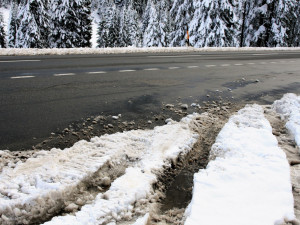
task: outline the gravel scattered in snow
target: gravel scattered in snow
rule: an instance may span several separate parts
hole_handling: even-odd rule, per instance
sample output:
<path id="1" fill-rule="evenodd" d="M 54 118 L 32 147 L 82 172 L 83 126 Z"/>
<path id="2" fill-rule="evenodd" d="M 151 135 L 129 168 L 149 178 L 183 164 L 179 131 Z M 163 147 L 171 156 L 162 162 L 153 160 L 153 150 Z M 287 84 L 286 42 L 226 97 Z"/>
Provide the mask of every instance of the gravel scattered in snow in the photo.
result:
<path id="1" fill-rule="evenodd" d="M 281 115 L 282 119 L 287 121 L 286 123 L 286 127 L 293 136 L 298 147 L 300 147 L 300 96 L 298 96 L 294 94 L 288 93 L 290 94 L 285 94 L 282 99 L 275 101 L 273 105 L 272 106 L 275 111 L 279 114 Z"/>
<path id="2" fill-rule="evenodd" d="M 290 171 L 288 162 L 284 153 L 278 146 L 277 139 L 273 136 L 271 127 L 268 121 L 264 118 L 263 109 L 259 105 L 246 106 L 246 107 L 230 118 L 229 122 L 224 126 L 211 150 L 210 161 L 206 169 L 200 170 L 194 177 L 194 181 L 193 198 L 186 212 L 187 218 L 185 224 L 190 225 L 196 224 L 209 225 L 230 225 L 234 224 L 245 225 L 253 225 L 282 224 L 286 220 L 294 220 L 293 198 L 290 177 Z"/>

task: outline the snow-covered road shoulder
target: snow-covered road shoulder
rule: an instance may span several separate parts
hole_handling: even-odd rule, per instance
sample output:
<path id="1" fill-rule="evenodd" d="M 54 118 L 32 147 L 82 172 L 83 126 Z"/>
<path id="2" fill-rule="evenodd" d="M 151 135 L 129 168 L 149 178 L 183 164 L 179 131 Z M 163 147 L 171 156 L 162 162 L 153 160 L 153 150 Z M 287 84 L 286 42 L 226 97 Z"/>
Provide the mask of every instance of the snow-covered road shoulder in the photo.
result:
<path id="1" fill-rule="evenodd" d="M 157 177 L 164 167 L 169 167 L 180 154 L 187 154 L 198 140 L 198 135 L 196 131 L 198 114 L 194 114 L 184 118 L 179 122 L 171 121 L 166 125 L 157 127 L 153 130 L 136 130 L 93 138 L 90 142 L 80 141 L 70 148 L 65 150 L 55 149 L 48 152 L 44 151 L 37 152 L 32 158 L 28 159 L 25 163 L 21 162 L 4 167 L 0 175 L 0 224 L 26 224 L 44 221 L 56 215 L 63 210 L 70 212 L 80 210 L 74 215 L 55 217 L 49 224 L 98 224 L 116 221 L 125 217 L 130 219 L 132 215 L 133 204 L 143 200 L 152 194 L 152 187 Z M 92 201 L 89 194 L 82 194 L 88 191 L 88 187 L 93 186 L 101 190 L 103 184 L 110 187 L 108 191 L 102 190 Z M 114 171 L 114 167 L 121 171 L 119 177 L 112 176 L 106 171 Z M 110 180 L 114 180 L 110 185 Z"/>
<path id="2" fill-rule="evenodd" d="M 300 96 L 295 95 L 295 94 L 290 93 L 285 95 L 284 95 L 282 99 L 275 101 L 273 105 L 272 106 L 275 111 L 279 114 L 281 115 L 281 119 L 286 121 L 286 127 L 294 138 L 299 149 L 300 145 Z"/>
<path id="3" fill-rule="evenodd" d="M 299 47 L 279 47 L 273 48 L 259 47 L 261 48 L 255 47 L 244 47 L 240 48 L 232 47 L 206 47 L 202 48 L 186 47 L 145 47 L 141 48 L 135 47 L 123 47 L 121 48 L 68 48 L 62 49 L 64 48 L 58 49 L 35 49 L 7 48 L 1 49 L 0 55 L 5 56 L 40 55 L 67 55 L 98 54 L 119 54 L 142 53 L 185 53 L 218 52 L 216 51 L 223 52 L 229 51 L 236 52 L 267 51 L 265 52 L 274 51 L 299 51 L 300 49 Z"/>
<path id="4" fill-rule="evenodd" d="M 186 212 L 187 218 L 185 224 L 190 225 L 198 224 L 209 225 L 219 224 L 228 225 L 236 224 L 243 225 L 255 225 L 281 224 L 285 221 L 289 221 L 295 219 L 293 204 L 293 199 L 291 182 L 290 177 L 290 168 L 284 152 L 278 146 L 277 138 L 272 134 L 272 129 L 269 122 L 264 116 L 263 108 L 257 105 L 246 106 L 246 107 L 230 118 L 229 122 L 224 126 L 211 150 L 210 159 L 207 169 L 201 170 L 194 177 L 194 181 L 193 198 Z"/>

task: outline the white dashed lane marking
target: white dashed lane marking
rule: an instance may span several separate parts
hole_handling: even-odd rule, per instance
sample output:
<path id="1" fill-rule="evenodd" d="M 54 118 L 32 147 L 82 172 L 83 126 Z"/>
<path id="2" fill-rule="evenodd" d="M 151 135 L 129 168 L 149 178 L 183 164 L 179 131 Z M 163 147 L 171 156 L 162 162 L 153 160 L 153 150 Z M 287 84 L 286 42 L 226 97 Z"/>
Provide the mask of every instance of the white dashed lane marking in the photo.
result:
<path id="1" fill-rule="evenodd" d="M 123 73 L 128 72 L 133 72 L 137 70 L 119 70 L 119 72 Z"/>
<path id="2" fill-rule="evenodd" d="M 65 73 L 61 74 L 55 74 L 53 75 L 57 77 L 60 76 L 73 76 L 76 74 L 74 73 Z"/>
<path id="3" fill-rule="evenodd" d="M 246 63 L 249 65 L 255 65 L 255 63 Z"/>
<path id="4" fill-rule="evenodd" d="M 243 66 L 243 64 L 233 64 L 236 66 Z"/>
<path id="5" fill-rule="evenodd" d="M 0 63 L 10 63 L 25 62 L 38 62 L 42 60 L 11 60 L 9 61 L 0 61 Z"/>
<path id="6" fill-rule="evenodd" d="M 93 72 L 88 72 L 88 74 L 103 74 L 108 72 L 102 71 L 95 71 Z"/>
<path id="7" fill-rule="evenodd" d="M 33 78 L 36 76 L 14 76 L 16 77 L 11 77 L 11 79 L 22 79 Z"/>
<path id="8" fill-rule="evenodd" d="M 177 69 L 179 69 L 179 67 L 169 67 L 168 69 L 172 70 Z"/>
<path id="9" fill-rule="evenodd" d="M 160 69 L 158 68 L 148 68 L 143 70 L 147 71 L 155 71 Z"/>
<path id="10" fill-rule="evenodd" d="M 195 68 L 199 68 L 199 66 L 189 66 L 187 67 L 191 69 Z"/>
<path id="11" fill-rule="evenodd" d="M 206 65 L 206 67 L 215 67 L 217 65 Z"/>
<path id="12" fill-rule="evenodd" d="M 229 64 L 223 64 L 220 66 L 225 67 L 227 67 L 231 65 Z"/>

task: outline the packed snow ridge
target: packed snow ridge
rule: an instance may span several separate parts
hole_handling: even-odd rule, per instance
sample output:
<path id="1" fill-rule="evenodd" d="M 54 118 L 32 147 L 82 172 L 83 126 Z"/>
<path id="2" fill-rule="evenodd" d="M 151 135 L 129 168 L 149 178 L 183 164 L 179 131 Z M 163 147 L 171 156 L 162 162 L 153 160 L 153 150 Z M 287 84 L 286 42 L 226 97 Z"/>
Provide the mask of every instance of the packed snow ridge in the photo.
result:
<path id="1" fill-rule="evenodd" d="M 57 149 L 37 152 L 34 158 L 30 158 L 24 163 L 20 162 L 15 165 L 4 167 L 0 175 L 0 220 L 0 224 L 26 224 L 53 217 L 66 207 L 70 211 L 78 209 L 80 205 L 85 205 L 74 215 L 56 217 L 46 224 L 100 224 L 119 220 L 123 218 L 130 219 L 132 215 L 133 204 L 144 201 L 153 194 L 152 187 L 163 167 L 171 166 L 172 160 L 176 160 L 178 156 L 189 152 L 198 138 L 198 134 L 194 131 L 197 121 L 198 113 L 183 118 L 180 122 L 170 120 L 168 124 L 148 131 L 136 130 L 93 138 L 90 142 L 80 141 L 70 148 L 63 150 Z M 85 187 L 85 183 L 96 178 L 100 184 L 110 179 L 101 173 L 101 169 L 105 166 L 111 168 L 125 165 L 127 168 L 124 175 L 116 179 L 106 193 L 99 193 L 91 204 L 84 204 L 88 201 L 82 199 L 76 204 L 67 205 L 66 203 L 75 199 L 78 192 Z"/>
<path id="2" fill-rule="evenodd" d="M 272 134 L 272 127 L 268 121 L 264 116 L 264 111 L 262 107 L 257 105 L 249 105 L 230 118 L 228 122 L 221 131 L 217 137 L 216 142 L 212 147 L 210 155 L 210 161 L 206 169 L 200 170 L 194 177 L 193 198 L 186 212 L 187 219 L 184 225 L 194 225 L 198 224 L 207 225 L 230 225 L 234 224 L 245 225 L 265 225 L 282 224 L 286 221 L 294 220 L 294 206 L 290 176 L 290 168 L 284 152 L 278 146 L 277 138 Z M 296 105 L 291 104 L 292 108 Z"/>
<path id="3" fill-rule="evenodd" d="M 300 145 L 300 96 L 295 95 L 296 94 L 291 94 L 286 94 L 282 99 L 275 101 L 273 105 L 272 105 L 274 110 L 279 114 L 281 115 L 282 119 L 286 121 L 286 127 L 293 136 L 298 147 L 299 149 Z"/>
<path id="4" fill-rule="evenodd" d="M 207 52 L 211 52 L 222 51 L 220 52 L 231 51 L 239 52 L 246 51 L 299 51 L 300 47 L 277 47 L 273 48 L 261 47 L 244 47 L 240 48 L 232 47 L 206 47 L 202 48 L 186 47 L 146 47 L 142 48 L 134 47 L 124 47 L 122 48 L 59 48 L 47 49 L 25 48 L 7 48 L 1 49 L 0 55 L 4 56 L 23 55 L 65 55 L 78 54 L 76 55 L 85 54 L 118 54 L 141 53 L 178 53 Z"/>

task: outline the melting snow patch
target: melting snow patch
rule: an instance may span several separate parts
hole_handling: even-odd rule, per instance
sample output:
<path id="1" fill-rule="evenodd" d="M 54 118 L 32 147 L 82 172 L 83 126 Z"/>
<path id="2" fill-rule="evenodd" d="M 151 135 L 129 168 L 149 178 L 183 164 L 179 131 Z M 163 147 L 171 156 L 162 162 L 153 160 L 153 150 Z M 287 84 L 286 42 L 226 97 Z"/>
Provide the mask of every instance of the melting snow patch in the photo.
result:
<path id="1" fill-rule="evenodd" d="M 224 126 L 211 149 L 210 161 L 206 169 L 200 170 L 194 177 L 194 181 L 193 198 L 186 212 L 186 225 L 200 224 L 205 225 L 230 225 L 234 224 L 245 225 L 267 225 L 280 224 L 287 220 L 292 220 L 295 218 L 294 214 L 292 188 L 291 186 L 289 165 L 284 153 L 278 146 L 277 139 L 273 136 L 271 127 L 268 121 L 264 117 L 263 110 L 259 105 L 246 106 L 246 107 L 230 118 L 229 122 Z"/>
<path id="2" fill-rule="evenodd" d="M 286 127 L 293 136 L 295 140 L 298 147 L 300 147 L 300 96 L 298 96 L 294 94 L 288 93 L 290 94 L 285 94 L 282 99 L 275 101 L 273 105 L 272 106 L 275 111 L 279 114 L 280 114 L 282 119 L 287 121 L 286 123 Z"/>
<path id="3" fill-rule="evenodd" d="M 64 150 L 56 149 L 49 151 L 41 151 L 24 163 L 20 162 L 12 167 L 4 167 L 0 175 L 0 224 L 27 224 L 33 221 L 40 221 L 53 216 L 63 208 L 67 211 L 73 211 L 77 209 L 76 204 L 68 204 L 85 184 L 92 181 L 93 176 L 102 180 L 106 178 L 101 176 L 101 169 L 106 165 L 117 168 L 121 164 L 126 164 L 127 168 L 124 175 L 115 180 L 107 192 L 98 194 L 94 202 L 83 206 L 75 215 L 56 217 L 46 224 L 100 224 L 104 222 L 112 222 L 127 217 L 131 217 L 134 203 L 145 200 L 152 192 L 152 185 L 156 180 L 156 175 L 162 171 L 164 166 L 170 166 L 172 160 L 176 159 L 180 153 L 184 154 L 191 150 L 198 138 L 198 134 L 193 130 L 198 114 L 194 114 L 184 118 L 179 122 L 174 121 L 164 126 L 157 127 L 153 130 L 144 131 L 140 130 L 131 131 L 93 138 L 90 142 L 80 141 L 70 148 Z"/>

